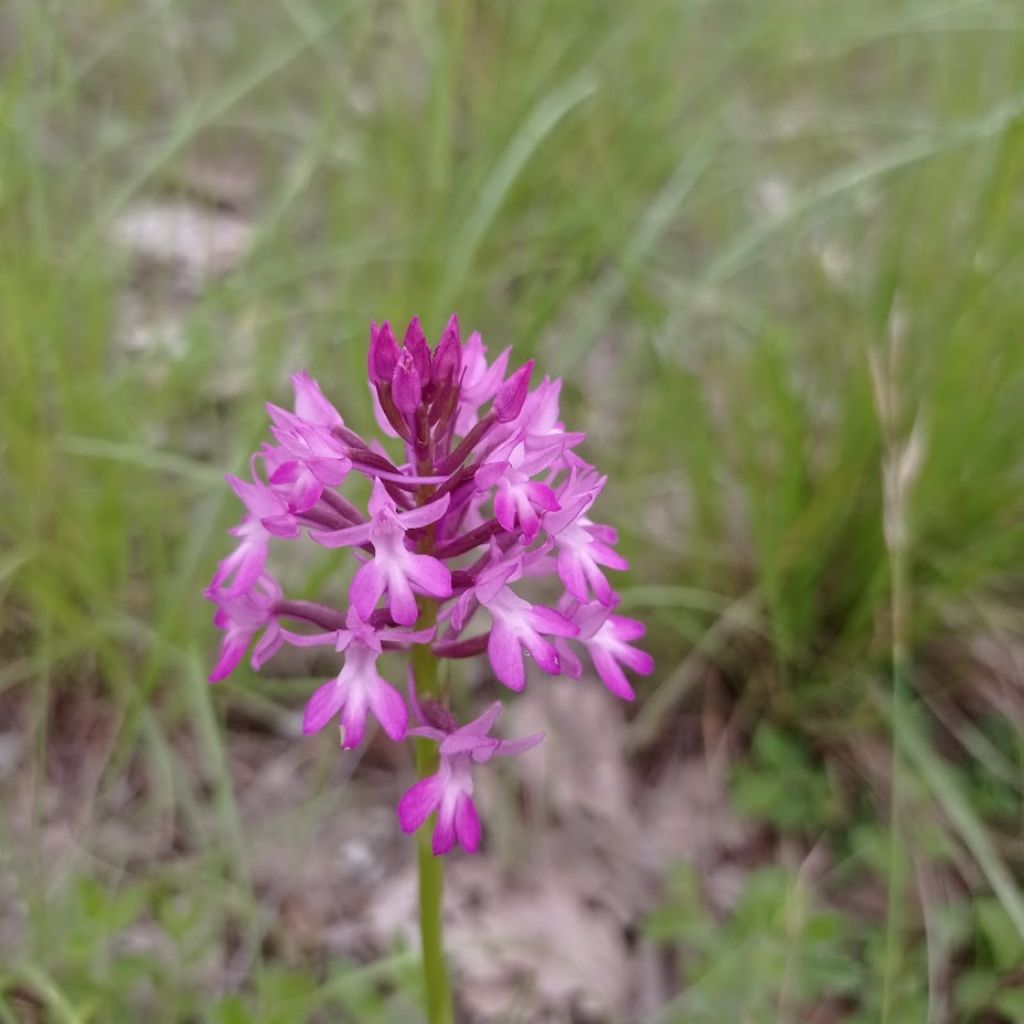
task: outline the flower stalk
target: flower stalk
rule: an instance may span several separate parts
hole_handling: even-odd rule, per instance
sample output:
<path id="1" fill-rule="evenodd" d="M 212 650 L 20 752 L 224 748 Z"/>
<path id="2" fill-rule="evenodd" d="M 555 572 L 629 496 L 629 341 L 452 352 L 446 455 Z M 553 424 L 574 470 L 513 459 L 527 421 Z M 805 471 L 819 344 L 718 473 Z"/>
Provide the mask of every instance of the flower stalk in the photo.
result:
<path id="1" fill-rule="evenodd" d="M 444 858 L 435 856 L 431 848 L 430 832 L 422 828 L 417 835 L 417 852 L 419 903 L 419 922 L 422 950 L 422 959 L 428 1024 L 452 1024 L 453 1016 L 451 989 L 443 939 L 443 904 Z M 418 692 L 422 699 L 440 700 L 439 662 L 427 646 L 419 646 L 413 649 L 412 662 Z M 417 777 L 422 781 L 438 771 L 440 760 L 437 745 L 426 739 L 416 738 L 415 747 Z M 422 628 L 432 627 L 436 620 L 436 602 L 427 601 L 420 622 Z"/>

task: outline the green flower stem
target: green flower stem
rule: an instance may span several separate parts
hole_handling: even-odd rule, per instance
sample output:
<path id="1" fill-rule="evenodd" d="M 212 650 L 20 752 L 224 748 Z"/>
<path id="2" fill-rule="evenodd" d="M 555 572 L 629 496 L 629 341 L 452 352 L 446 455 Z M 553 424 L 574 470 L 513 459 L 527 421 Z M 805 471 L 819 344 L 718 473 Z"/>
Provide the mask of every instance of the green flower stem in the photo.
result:
<path id="1" fill-rule="evenodd" d="M 433 856 L 431 848 L 431 828 L 424 826 L 417 833 L 419 889 L 419 913 L 428 1024 L 454 1024 L 451 989 L 444 949 L 443 930 L 443 858 Z M 440 696 L 438 661 L 427 644 L 413 647 L 413 665 L 418 693 L 421 698 L 438 700 Z M 417 739 L 415 743 L 417 775 L 421 778 L 437 773 L 439 762 L 437 745 L 427 740 Z M 422 614 L 418 624 L 419 628 L 428 628 L 436 623 L 436 602 L 425 600 Z"/>

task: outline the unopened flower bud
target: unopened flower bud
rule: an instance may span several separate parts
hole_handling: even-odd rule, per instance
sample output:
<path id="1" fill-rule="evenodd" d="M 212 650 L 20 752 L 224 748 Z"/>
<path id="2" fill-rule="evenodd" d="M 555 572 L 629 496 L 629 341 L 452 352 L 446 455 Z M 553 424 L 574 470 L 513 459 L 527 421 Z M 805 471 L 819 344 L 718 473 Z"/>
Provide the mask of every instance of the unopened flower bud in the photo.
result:
<path id="1" fill-rule="evenodd" d="M 368 364 L 371 382 L 376 386 L 387 384 L 391 382 L 399 357 L 399 351 L 389 322 L 385 321 L 379 328 L 376 324 L 371 325 L 371 334 Z"/>
<path id="2" fill-rule="evenodd" d="M 413 414 L 420 404 L 422 396 L 422 383 L 420 375 L 417 370 L 413 353 L 406 347 L 400 352 L 392 379 L 392 396 L 396 405 L 401 412 L 407 415 Z"/>
<path id="3" fill-rule="evenodd" d="M 527 394 L 534 361 L 532 359 L 509 377 L 500 387 L 494 399 L 492 408 L 499 422 L 505 423 L 510 422 L 516 418 L 522 410 Z"/>
<path id="4" fill-rule="evenodd" d="M 432 370 L 432 378 L 435 385 L 440 387 L 457 379 L 461 368 L 461 346 L 457 316 L 453 314 L 448 323 L 439 341 L 434 354 Z"/>
<path id="5" fill-rule="evenodd" d="M 403 344 L 405 349 L 411 353 L 422 386 L 428 384 L 431 378 L 431 358 L 429 346 L 418 317 L 414 317 L 409 323 L 405 335 Z"/>

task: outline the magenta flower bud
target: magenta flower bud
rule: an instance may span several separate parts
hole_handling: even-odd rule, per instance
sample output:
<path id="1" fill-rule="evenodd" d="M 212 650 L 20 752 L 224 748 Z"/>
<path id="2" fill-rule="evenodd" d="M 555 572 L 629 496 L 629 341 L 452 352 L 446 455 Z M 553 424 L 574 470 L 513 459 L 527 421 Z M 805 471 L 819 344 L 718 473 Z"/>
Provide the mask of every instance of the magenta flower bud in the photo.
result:
<path id="1" fill-rule="evenodd" d="M 368 364 L 370 381 L 375 385 L 379 386 L 390 383 L 394 374 L 399 357 L 399 351 L 389 322 L 385 321 L 379 328 L 375 324 L 371 325 L 371 337 Z"/>
<path id="2" fill-rule="evenodd" d="M 409 323 L 405 335 L 403 345 L 411 354 L 422 385 L 429 384 L 431 377 L 431 356 L 429 346 L 418 317 L 414 317 Z"/>
<path id="3" fill-rule="evenodd" d="M 504 423 L 510 422 L 518 417 L 523 407 L 527 394 L 534 361 L 530 360 L 503 383 L 495 396 L 492 407 L 498 421 Z"/>
<path id="4" fill-rule="evenodd" d="M 411 351 L 405 347 L 400 353 L 392 379 L 392 394 L 395 404 L 402 413 L 409 415 L 414 413 L 420 404 L 422 396 L 422 380 L 417 370 L 414 357 Z"/>
<path id="5" fill-rule="evenodd" d="M 432 378 L 435 385 L 440 387 L 458 378 L 461 367 L 461 343 L 457 316 L 453 313 L 439 341 L 434 354 L 432 373 Z"/>

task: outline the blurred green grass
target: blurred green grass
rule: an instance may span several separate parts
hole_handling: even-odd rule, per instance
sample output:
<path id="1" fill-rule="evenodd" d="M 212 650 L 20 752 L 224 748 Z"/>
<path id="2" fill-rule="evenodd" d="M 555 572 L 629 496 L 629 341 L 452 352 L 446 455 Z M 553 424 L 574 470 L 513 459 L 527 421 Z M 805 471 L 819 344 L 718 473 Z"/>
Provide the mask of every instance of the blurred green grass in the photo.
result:
<path id="1" fill-rule="evenodd" d="M 210 836 L 194 817 L 197 870 L 245 886 L 244 871 L 225 867 L 225 851 L 242 846 L 217 720 L 248 682 L 211 695 L 195 681 L 213 642 L 200 593 L 234 514 L 218 474 L 240 465 L 262 429 L 264 399 L 284 399 L 288 371 L 308 365 L 357 425 L 369 415 L 360 375 L 368 320 L 421 314 L 433 334 L 453 308 L 493 346 L 511 345 L 567 378 L 566 417 L 591 429 L 591 452 L 613 477 L 602 512 L 620 525 L 634 568 L 624 596 L 648 620 L 661 666 L 632 725 L 636 748 L 647 749 L 693 693 L 693 660 L 717 666 L 747 736 L 765 719 L 808 752 L 810 775 L 887 735 L 893 546 L 886 547 L 884 465 L 897 465 L 917 423 L 921 468 L 902 496 L 913 665 L 906 700 L 947 716 L 895 718 L 914 734 L 894 765 L 917 801 L 951 779 L 960 812 L 941 802 L 954 846 L 980 865 L 979 890 L 1020 874 L 1021 678 L 1002 682 L 974 655 L 982 636 L 1018 650 L 1024 529 L 1021 446 L 1024 435 L 1024 15 L 1015 3 L 642 0 L 638 3 L 369 4 L 290 0 L 276 5 L 10 1 L 0 13 L 0 611 L 0 697 L 12 703 L 41 788 L 54 742 L 54 711 L 66 696 L 95 695 L 116 717 L 95 789 L 105 793 L 136 756 L 164 786 L 153 802 L 200 802 L 171 737 L 193 728 L 214 785 L 218 827 Z M 134 350 L 123 344 L 125 294 L 154 287 L 110 240 L 111 224 L 138 199 L 188 196 L 198 168 L 223 157 L 242 162 L 254 194 L 239 201 L 255 239 L 240 265 L 179 303 L 180 347 Z M 32 910 L 55 898 L 53 883 L 19 870 L 32 926 L 17 961 L 70 986 L 55 1020 L 121 1020 L 63 962 L 73 958 Z M 884 790 L 853 808 L 840 802 L 804 826 L 844 831 L 854 818 L 872 818 L 898 854 L 881 874 L 917 853 L 890 821 Z M 787 793 L 749 796 L 750 807 L 770 821 Z M 994 886 L 1006 914 L 1019 917 L 1020 896 L 1012 881 Z M 163 1020 L 187 1019 L 183 991 L 170 985 Z M 889 923 L 889 935 L 919 934 L 916 911 Z M 895 1000 L 878 1019 L 918 1020 Z"/>

